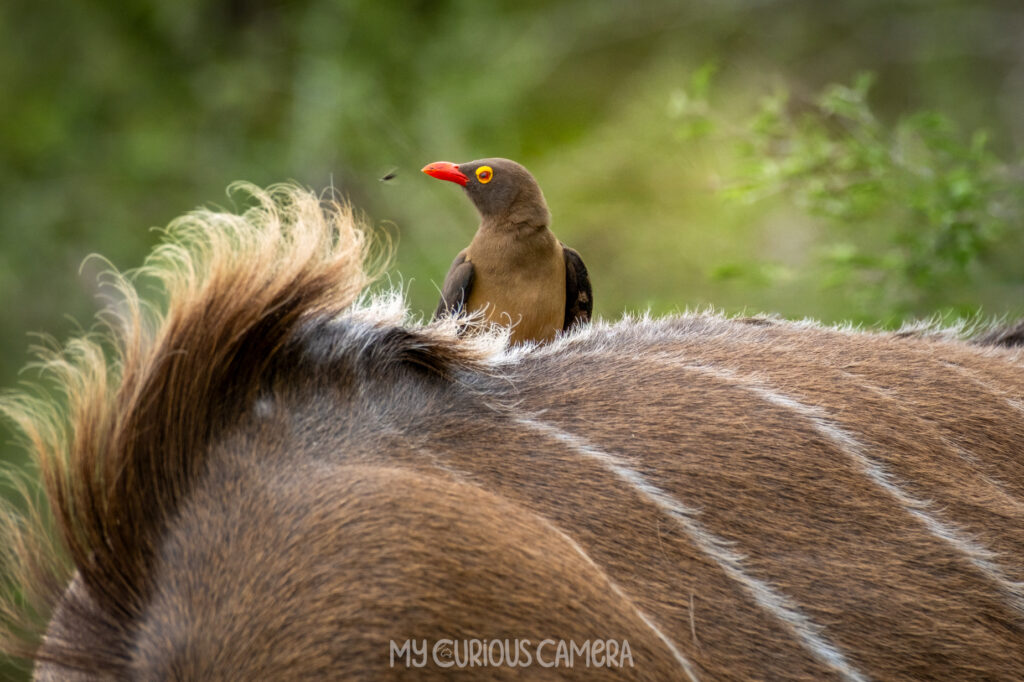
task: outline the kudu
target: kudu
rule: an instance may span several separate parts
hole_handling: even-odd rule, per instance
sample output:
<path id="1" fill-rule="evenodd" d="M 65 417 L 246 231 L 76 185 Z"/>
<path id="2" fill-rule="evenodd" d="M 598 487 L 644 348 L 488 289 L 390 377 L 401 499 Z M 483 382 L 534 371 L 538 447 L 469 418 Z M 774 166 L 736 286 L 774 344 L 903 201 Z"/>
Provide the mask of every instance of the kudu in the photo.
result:
<path id="1" fill-rule="evenodd" d="M 626 678 L 647 680 L 1022 679 L 1024 666 L 1024 357 L 1006 334 L 975 345 L 934 332 L 868 333 L 779 320 L 699 314 L 594 324 L 537 347 L 508 346 L 506 329 L 462 335 L 452 319 L 426 325 L 408 322 L 399 296 L 366 297 L 368 239 L 350 210 L 292 187 L 252 192 L 256 204 L 241 216 L 204 211 L 180 219 L 137 277 L 161 279 L 167 294 L 161 308 L 141 302 L 134 279 L 119 279 L 121 292 L 102 336 L 79 339 L 44 362 L 65 395 L 62 403 L 16 394 L 4 402 L 40 468 L 51 513 L 8 511 L 5 537 L 15 589 L 6 601 L 6 651 L 33 659 L 38 680 L 440 679 L 452 671 L 434 659 L 422 669 L 394 657 L 394 642 L 628 642 L 630 662 L 616 667 L 478 665 L 463 673 L 474 679 Z"/>

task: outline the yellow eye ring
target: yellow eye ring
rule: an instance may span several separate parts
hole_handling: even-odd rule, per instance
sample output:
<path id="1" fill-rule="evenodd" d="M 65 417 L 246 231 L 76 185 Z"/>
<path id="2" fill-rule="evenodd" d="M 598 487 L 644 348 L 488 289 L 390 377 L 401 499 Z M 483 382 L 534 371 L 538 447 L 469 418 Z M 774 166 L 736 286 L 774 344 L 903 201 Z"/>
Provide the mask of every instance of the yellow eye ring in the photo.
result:
<path id="1" fill-rule="evenodd" d="M 477 180 L 482 184 L 487 184 L 493 177 L 493 169 L 489 166 L 480 166 L 475 172 Z"/>

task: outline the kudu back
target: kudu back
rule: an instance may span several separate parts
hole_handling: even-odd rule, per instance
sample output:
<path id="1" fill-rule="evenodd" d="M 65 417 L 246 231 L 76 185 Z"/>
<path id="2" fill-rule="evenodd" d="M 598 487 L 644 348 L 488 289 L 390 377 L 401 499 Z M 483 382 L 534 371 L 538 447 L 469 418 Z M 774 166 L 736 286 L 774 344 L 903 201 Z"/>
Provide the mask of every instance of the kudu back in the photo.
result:
<path id="1" fill-rule="evenodd" d="M 6 538 L 18 590 L 6 601 L 7 651 L 32 657 L 39 680 L 441 679 L 452 671 L 433 659 L 423 668 L 395 659 L 392 644 L 412 641 L 628 641 L 632 659 L 619 667 L 477 665 L 462 674 L 480 679 L 1013 679 L 1024 673 L 1024 357 L 1008 343 L 971 344 L 934 333 L 876 334 L 768 319 L 729 319 L 709 313 L 598 324 L 539 347 L 510 348 L 502 331 L 459 336 L 456 322 L 409 323 L 398 297 L 358 298 L 368 283 L 367 242 L 350 210 L 291 187 L 252 192 L 256 206 L 240 216 L 201 211 L 180 219 L 139 276 L 163 281 L 167 308 L 154 314 L 124 278 L 106 340 L 83 339 L 45 360 L 66 398 L 61 404 L 15 395 L 4 402 L 38 462 L 52 515 L 9 511 Z"/>

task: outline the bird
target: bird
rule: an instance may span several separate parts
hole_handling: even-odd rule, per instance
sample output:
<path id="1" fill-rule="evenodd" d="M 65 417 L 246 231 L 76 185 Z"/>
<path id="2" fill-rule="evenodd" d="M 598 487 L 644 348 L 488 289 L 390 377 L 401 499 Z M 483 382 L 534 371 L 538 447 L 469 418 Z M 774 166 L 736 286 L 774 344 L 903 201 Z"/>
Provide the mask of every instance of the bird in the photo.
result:
<path id="1" fill-rule="evenodd" d="M 465 163 L 435 162 L 423 167 L 422 172 L 432 177 L 461 185 L 480 215 L 480 223 L 471 243 L 455 257 L 446 276 L 434 318 L 480 312 L 486 321 L 511 326 L 511 343 L 548 342 L 561 332 L 590 322 L 593 308 L 593 294 L 588 272 L 579 253 L 558 240 L 549 228 L 551 216 L 543 194 L 536 180 L 522 165 L 505 158 L 487 158 Z"/>

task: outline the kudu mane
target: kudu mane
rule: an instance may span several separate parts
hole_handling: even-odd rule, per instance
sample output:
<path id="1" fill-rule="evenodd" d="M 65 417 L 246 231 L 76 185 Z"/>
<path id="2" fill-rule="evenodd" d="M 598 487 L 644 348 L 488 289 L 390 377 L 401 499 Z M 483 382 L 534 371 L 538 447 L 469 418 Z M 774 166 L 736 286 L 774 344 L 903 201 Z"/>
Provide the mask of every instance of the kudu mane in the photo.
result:
<path id="1" fill-rule="evenodd" d="M 35 604 L 5 603 L 7 653 L 28 655 L 39 633 L 23 619 L 25 611 L 46 613 L 56 602 L 55 589 L 63 591 L 69 574 L 64 552 L 100 612 L 122 617 L 147 597 L 152 556 L 169 519 L 200 476 L 211 444 L 252 406 L 262 387 L 289 380 L 306 369 L 297 356 L 316 356 L 316 329 L 348 311 L 352 320 L 370 328 L 382 325 L 380 307 L 351 311 L 350 307 L 375 276 L 367 233 L 350 206 L 284 184 L 264 190 L 241 184 L 234 188 L 255 204 L 241 215 L 205 210 L 194 211 L 168 225 L 165 240 L 139 269 L 124 277 L 112 272 L 115 303 L 100 319 L 107 331 L 72 340 L 63 351 L 42 350 L 38 366 L 57 384 L 61 402 L 27 393 L 5 395 L 0 409 L 18 427 L 39 468 L 60 544 L 53 548 L 42 525 L 43 509 L 19 522 L 16 511 L 6 520 L 7 567 L 26 588 L 36 588 Z M 369 364 L 407 363 L 444 376 L 455 366 L 475 366 L 483 344 L 454 344 L 451 325 L 438 325 L 421 335 L 394 327 L 360 350 L 374 356 Z M 166 304 L 143 301 L 138 290 L 153 280 L 160 284 Z M 46 653 L 57 661 L 83 654 L 57 649 Z"/>
<path id="2" fill-rule="evenodd" d="M 128 677 L 133 663 L 123 649 L 81 646 L 85 632 L 99 642 L 119 642 L 148 627 L 147 604 L 163 598 L 155 574 L 195 505 L 216 504 L 210 488 L 252 468 L 262 449 L 276 477 L 289 478 L 344 449 L 352 460 L 351 504 L 369 504 L 369 517 L 410 504 L 409 514 L 436 514 L 489 548 L 490 533 L 570 555 L 557 563 L 594 601 L 589 616 L 633 637 L 637 627 L 654 636 L 637 639 L 637 649 L 679 675 L 756 674 L 756 657 L 741 644 L 714 651 L 711 641 L 733 637 L 714 617 L 714 602 L 737 603 L 745 630 L 794 677 L 862 679 L 857 666 L 895 671 L 903 653 L 843 656 L 839 649 L 875 651 L 886 638 L 869 624 L 846 633 L 831 607 L 859 588 L 868 600 L 884 600 L 894 541 L 908 528 L 907 570 L 919 579 L 931 561 L 941 566 L 935 613 L 953 609 L 940 646 L 965 658 L 960 672 L 989 662 L 996 678 L 1024 658 L 1024 569 L 1019 521 L 1024 517 L 1024 370 L 1017 328 L 986 332 L 974 346 L 925 328 L 878 335 L 764 318 L 729 319 L 712 313 L 598 324 L 539 347 L 507 348 L 508 333 L 497 330 L 459 337 L 456 323 L 408 324 L 398 295 L 358 300 L 383 264 L 350 207 L 286 185 L 263 190 L 244 186 L 254 205 L 240 215 L 198 210 L 169 225 L 167 241 L 130 277 L 115 276 L 118 298 L 104 319 L 109 332 L 76 339 L 41 363 L 58 386 L 60 402 L 26 393 L 7 395 L 0 406 L 21 431 L 40 471 L 57 541 L 50 542 L 46 510 L 8 513 L 0 540 L 20 595 L 4 599 L 0 650 L 72 669 Z M 879 525 L 865 521 L 865 561 L 852 567 L 842 588 L 821 587 L 809 557 L 848 517 L 825 518 L 833 508 L 895 518 Z M 760 535 L 790 561 L 776 574 L 769 559 L 732 548 Z M 734 499 L 749 499 L 787 522 L 765 532 Z M 972 658 L 957 647 L 959 638 L 991 634 L 991 648 Z M 144 302 L 136 282 L 159 281 L 165 306 Z M 553 500 L 578 510 L 591 503 L 602 508 L 600 520 L 582 523 Z M 799 596 L 821 593 L 825 604 L 800 610 L 775 585 Z M 538 585 L 557 584 L 555 567 L 532 557 Z M 931 621 L 923 616 L 904 625 L 909 637 L 927 637 Z M 37 648 L 50 612 L 56 608 L 63 626 Z M 595 485 L 585 494 L 555 484 L 578 477 Z M 446 553 L 455 571 L 483 559 Z M 616 556 L 612 540 L 628 537 L 637 545 Z M 466 505 L 482 520 L 462 527 Z M 679 555 L 696 563 L 677 577 Z M 654 583 L 668 590 L 663 600 L 646 591 Z M 352 571 L 359 580 L 374 581 L 376 573 Z M 806 493 L 809 512 L 792 507 Z M 702 569 L 717 577 L 691 583 Z M 969 613 L 969 599 L 978 601 L 979 618 Z M 841 551 L 857 550 L 847 533 Z M 537 537 L 517 534 L 537 523 Z"/>

